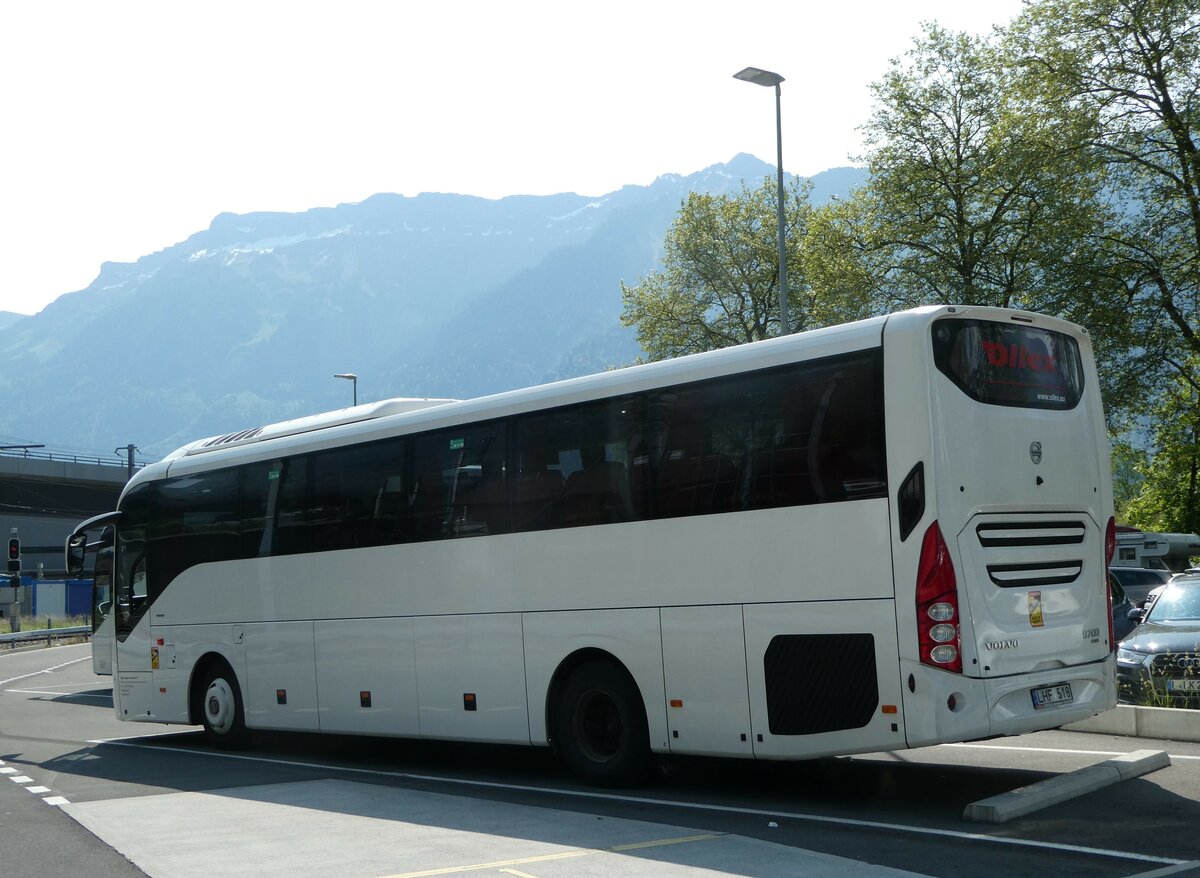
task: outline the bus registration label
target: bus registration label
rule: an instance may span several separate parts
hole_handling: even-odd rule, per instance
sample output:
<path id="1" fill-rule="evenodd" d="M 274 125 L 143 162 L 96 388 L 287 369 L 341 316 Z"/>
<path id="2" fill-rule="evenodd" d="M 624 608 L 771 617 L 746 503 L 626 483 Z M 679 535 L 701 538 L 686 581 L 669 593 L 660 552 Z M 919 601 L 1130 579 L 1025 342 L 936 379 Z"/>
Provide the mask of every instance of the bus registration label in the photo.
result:
<path id="1" fill-rule="evenodd" d="M 1073 702 L 1073 693 L 1070 683 L 1061 683 L 1040 687 L 1030 690 L 1034 709 L 1037 709 L 1071 703 Z"/>

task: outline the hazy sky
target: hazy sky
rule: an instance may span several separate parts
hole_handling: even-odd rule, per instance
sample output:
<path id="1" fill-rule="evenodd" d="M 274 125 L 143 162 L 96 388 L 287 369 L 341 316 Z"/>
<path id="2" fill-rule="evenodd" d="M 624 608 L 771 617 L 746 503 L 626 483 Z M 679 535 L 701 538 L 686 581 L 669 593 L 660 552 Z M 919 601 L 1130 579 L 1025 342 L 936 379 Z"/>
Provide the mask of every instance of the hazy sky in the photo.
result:
<path id="1" fill-rule="evenodd" d="M 595 196 L 666 173 L 688 174 L 744 151 L 775 163 L 774 90 L 734 80 L 732 74 L 751 64 L 783 74 L 783 166 L 803 176 L 848 163 L 860 151 L 859 127 L 871 114 L 869 84 L 910 47 L 922 21 L 934 20 L 951 29 L 985 33 L 1019 13 L 1021 0 L 764 0 L 743 4 L 705 0 L 438 2 L 153 0 L 3 0 L 0 8 L 0 310 L 35 313 L 59 295 L 88 286 L 104 261 L 131 261 L 202 231 L 219 212 L 292 211 L 362 200 L 377 192 L 453 192 L 489 197 L 571 191 Z"/>

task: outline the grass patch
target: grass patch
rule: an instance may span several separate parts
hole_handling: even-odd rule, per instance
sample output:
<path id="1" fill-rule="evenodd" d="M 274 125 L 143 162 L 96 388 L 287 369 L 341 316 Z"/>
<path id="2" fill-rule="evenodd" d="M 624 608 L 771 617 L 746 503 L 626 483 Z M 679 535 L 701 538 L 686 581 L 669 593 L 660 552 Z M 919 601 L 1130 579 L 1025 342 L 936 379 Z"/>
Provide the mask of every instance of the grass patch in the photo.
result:
<path id="1" fill-rule="evenodd" d="M 41 617 L 21 616 L 19 631 L 27 631 L 44 630 L 50 628 L 76 627 L 89 624 L 87 616 L 57 617 Z M 0 619 L 0 634 L 13 633 L 12 620 L 6 617 Z"/>

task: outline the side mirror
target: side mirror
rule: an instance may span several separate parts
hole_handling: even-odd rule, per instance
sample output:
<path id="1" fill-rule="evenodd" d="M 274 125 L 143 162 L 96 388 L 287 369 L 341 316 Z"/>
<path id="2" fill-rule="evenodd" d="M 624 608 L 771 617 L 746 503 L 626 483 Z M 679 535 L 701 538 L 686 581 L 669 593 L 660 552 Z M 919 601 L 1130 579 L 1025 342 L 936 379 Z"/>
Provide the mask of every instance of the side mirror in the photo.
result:
<path id="1" fill-rule="evenodd" d="M 1141 608 L 1132 608 L 1127 613 L 1127 618 L 1136 623 L 1140 623 L 1144 620 L 1145 610 Z"/>
<path id="2" fill-rule="evenodd" d="M 66 545 L 66 569 L 70 578 L 77 578 L 83 573 L 87 543 L 87 537 L 86 532 L 77 532 L 68 538 Z"/>

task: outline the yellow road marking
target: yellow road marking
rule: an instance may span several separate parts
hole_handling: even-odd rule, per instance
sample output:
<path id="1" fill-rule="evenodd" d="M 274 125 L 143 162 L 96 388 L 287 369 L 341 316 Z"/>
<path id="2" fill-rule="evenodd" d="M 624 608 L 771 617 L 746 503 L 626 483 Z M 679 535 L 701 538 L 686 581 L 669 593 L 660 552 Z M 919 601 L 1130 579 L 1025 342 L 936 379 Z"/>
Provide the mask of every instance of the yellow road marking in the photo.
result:
<path id="1" fill-rule="evenodd" d="M 725 835 L 723 833 L 704 834 L 668 839 L 664 839 L 619 845 L 604 849 L 607 852 L 619 852 L 700 841 L 713 839 Z"/>
<path id="2" fill-rule="evenodd" d="M 714 833 L 617 845 L 600 849 L 582 849 L 515 859 L 459 866 L 455 866 L 396 874 L 385 878 L 430 878 L 436 876 L 459 874 L 476 871 L 497 869 L 517 876 L 521 874 L 506 867 L 582 857 L 605 853 L 615 853 L 676 844 L 688 843 L 719 838 L 726 833 Z"/>

